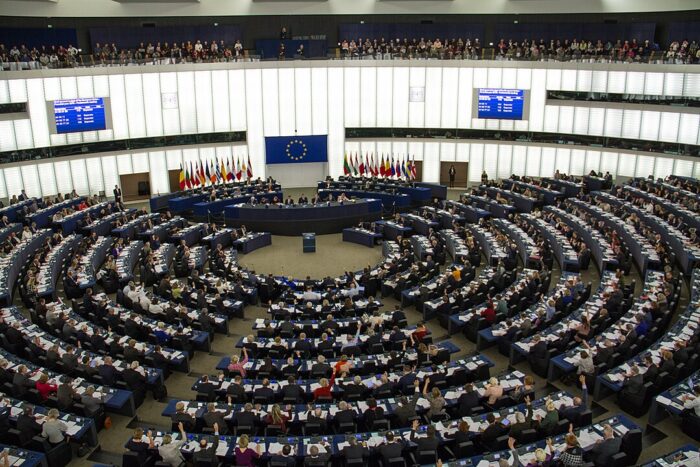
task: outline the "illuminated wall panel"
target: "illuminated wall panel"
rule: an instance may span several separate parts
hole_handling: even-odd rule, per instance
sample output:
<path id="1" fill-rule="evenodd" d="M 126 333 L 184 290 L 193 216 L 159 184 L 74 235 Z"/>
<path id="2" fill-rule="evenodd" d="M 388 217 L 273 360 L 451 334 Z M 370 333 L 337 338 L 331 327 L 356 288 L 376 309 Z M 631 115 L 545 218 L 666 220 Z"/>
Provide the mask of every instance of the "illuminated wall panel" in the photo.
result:
<path id="1" fill-rule="evenodd" d="M 296 124 L 295 87 L 295 78 L 294 69 L 288 68 L 278 70 L 279 102 L 279 135 L 293 135 L 297 129 Z"/>
<path id="2" fill-rule="evenodd" d="M 377 69 L 372 67 L 366 67 L 361 69 L 360 88 L 361 86 L 360 97 L 361 101 L 360 105 L 361 109 L 360 122 L 362 127 L 375 127 L 377 123 Z"/>
<path id="3" fill-rule="evenodd" d="M 436 128 L 441 126 L 441 119 L 442 111 L 441 107 L 443 88 L 443 74 L 441 68 L 431 68 L 426 69 L 425 96 L 424 112 L 425 116 L 424 126 L 428 128 Z"/>
<path id="4" fill-rule="evenodd" d="M 313 69 L 311 74 L 312 104 L 312 122 L 313 134 L 328 134 L 328 88 L 327 83 L 328 77 L 326 69 Z"/>
<path id="5" fill-rule="evenodd" d="M 177 75 L 178 97 L 178 104 L 180 119 L 180 131 L 184 134 L 189 134 L 197 132 L 197 117 L 195 99 L 195 81 L 193 72 L 179 72 Z"/>
<path id="6" fill-rule="evenodd" d="M 139 138 L 147 136 L 146 129 L 143 88 L 142 77 L 137 74 L 124 75 L 124 84 L 126 92 L 126 100 L 128 116 L 129 137 L 133 138 Z"/>
<path id="7" fill-rule="evenodd" d="M 393 127 L 403 127 L 408 126 L 408 114 L 409 80 L 409 68 L 395 68 L 393 71 Z"/>
<path id="8" fill-rule="evenodd" d="M 160 78 L 158 74 L 152 73 L 142 75 L 143 80 L 144 102 L 146 130 L 148 136 L 163 136 L 163 113 L 161 101 Z"/>
<path id="9" fill-rule="evenodd" d="M 377 90 L 376 95 L 377 127 L 391 127 L 393 120 L 393 68 L 387 67 L 381 67 L 377 69 Z"/>
<path id="10" fill-rule="evenodd" d="M 408 107 L 408 124 L 410 127 L 417 128 L 423 127 L 425 123 L 425 118 L 427 94 L 426 79 L 426 68 L 409 68 L 409 96 L 410 96 L 411 89 L 423 89 L 424 93 L 424 100 L 411 100 L 409 97 Z"/>
<path id="11" fill-rule="evenodd" d="M 224 131 L 229 131 L 231 127 L 230 119 L 232 114 L 229 107 L 230 99 L 229 94 L 228 71 L 224 70 L 216 70 L 211 72 L 212 105 L 213 117 L 213 131 L 219 132 Z"/>

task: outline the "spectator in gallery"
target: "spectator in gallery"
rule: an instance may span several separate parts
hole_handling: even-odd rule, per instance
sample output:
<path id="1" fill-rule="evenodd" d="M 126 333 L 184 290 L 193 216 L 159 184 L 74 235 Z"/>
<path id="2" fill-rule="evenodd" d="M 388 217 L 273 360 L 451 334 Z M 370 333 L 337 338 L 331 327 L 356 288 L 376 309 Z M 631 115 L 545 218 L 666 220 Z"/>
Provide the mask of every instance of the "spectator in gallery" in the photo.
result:
<path id="1" fill-rule="evenodd" d="M 456 174 L 456 170 L 453 164 L 452 164 L 449 169 L 449 173 L 448 171 L 449 177 L 449 183 L 451 188 L 455 187 L 454 186 L 455 178 Z"/>
<path id="2" fill-rule="evenodd" d="M 304 45 L 302 44 L 300 44 L 296 51 L 296 56 L 299 57 L 304 57 L 305 55 Z"/>
<path id="3" fill-rule="evenodd" d="M 488 176 L 485 170 L 482 173 L 481 178 L 481 182 L 482 184 L 486 184 L 488 181 Z"/>
<path id="4" fill-rule="evenodd" d="M 280 34 L 280 39 L 283 40 L 289 39 L 289 35 L 287 30 L 286 27 L 283 26 L 281 29 Z"/>
<path id="5" fill-rule="evenodd" d="M 286 52 L 284 43 L 280 43 L 280 45 L 278 51 L 278 59 L 284 59 L 286 55 Z"/>

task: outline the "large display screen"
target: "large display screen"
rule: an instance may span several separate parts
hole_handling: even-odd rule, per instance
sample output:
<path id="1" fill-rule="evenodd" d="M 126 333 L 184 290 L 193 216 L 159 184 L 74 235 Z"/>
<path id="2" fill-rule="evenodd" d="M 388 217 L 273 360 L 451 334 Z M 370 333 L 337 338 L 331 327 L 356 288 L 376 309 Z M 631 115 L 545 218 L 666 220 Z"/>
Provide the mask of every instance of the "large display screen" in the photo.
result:
<path id="1" fill-rule="evenodd" d="M 485 88 L 478 89 L 478 118 L 485 119 L 499 119 L 522 120 L 523 112 L 525 101 L 525 91 L 517 89 Z"/>
<path id="2" fill-rule="evenodd" d="M 67 133 L 90 131 L 103 130 L 107 128 L 105 103 L 104 98 L 81 98 L 77 99 L 57 100 L 53 101 L 54 113 L 56 128 L 56 132 L 60 134 Z"/>

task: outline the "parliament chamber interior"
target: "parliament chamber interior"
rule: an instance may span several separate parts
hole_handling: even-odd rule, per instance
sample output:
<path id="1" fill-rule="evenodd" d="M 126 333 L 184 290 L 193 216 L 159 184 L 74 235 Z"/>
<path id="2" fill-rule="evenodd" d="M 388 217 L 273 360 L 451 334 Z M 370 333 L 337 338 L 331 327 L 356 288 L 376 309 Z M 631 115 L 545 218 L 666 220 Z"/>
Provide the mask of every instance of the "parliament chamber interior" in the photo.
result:
<path id="1" fill-rule="evenodd" d="M 480 467 L 699 467 L 700 453 L 700 5 L 693 0 L 590 2 L 535 0 L 397 0 L 238 0 L 0 0 L 0 467 L 124 466 L 129 467 L 412 467 L 417 465 Z"/>

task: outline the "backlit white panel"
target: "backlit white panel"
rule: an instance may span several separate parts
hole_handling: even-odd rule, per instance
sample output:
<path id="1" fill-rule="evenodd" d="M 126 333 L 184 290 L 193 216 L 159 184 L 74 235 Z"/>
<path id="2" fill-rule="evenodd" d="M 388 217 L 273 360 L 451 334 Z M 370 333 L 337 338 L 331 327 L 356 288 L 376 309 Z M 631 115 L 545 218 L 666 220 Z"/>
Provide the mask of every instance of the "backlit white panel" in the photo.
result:
<path id="1" fill-rule="evenodd" d="M 96 75 L 92 76 L 94 96 L 99 97 L 107 97 L 110 95 L 108 75 Z"/>
<path id="2" fill-rule="evenodd" d="M 163 120 L 162 103 L 160 85 L 160 78 L 159 74 L 154 73 L 142 74 L 146 131 L 148 136 L 163 136 Z"/>
<path id="3" fill-rule="evenodd" d="M 175 73 L 160 73 L 159 78 L 160 90 L 162 94 L 176 95 L 178 102 L 178 107 L 166 109 L 162 109 L 163 131 L 165 135 L 178 134 L 180 131 L 180 121 L 178 89 L 177 74 Z M 162 95 L 161 96 L 158 98 L 162 99 Z"/>
<path id="4" fill-rule="evenodd" d="M 17 144 L 17 149 L 28 149 L 34 147 L 33 137 L 32 132 L 31 123 L 29 119 L 25 119 L 21 120 L 15 120 L 14 123 L 15 136 Z"/>
<path id="5" fill-rule="evenodd" d="M 517 68 L 504 68 L 502 71 L 502 78 L 501 87 L 506 88 L 517 88 Z"/>
<path id="6" fill-rule="evenodd" d="M 131 174 L 134 172 L 132 166 L 132 159 L 131 154 L 125 154 L 121 155 L 118 155 L 117 158 L 118 173 L 121 175 Z"/>
<path id="7" fill-rule="evenodd" d="M 581 69 L 577 71 L 576 91 L 583 92 L 588 92 L 591 90 L 593 73 L 592 70 L 581 70 Z"/>
<path id="8" fill-rule="evenodd" d="M 579 176 L 584 174 L 586 157 L 586 151 L 581 149 L 574 149 L 571 151 L 570 168 L 570 175 L 575 175 Z"/>
<path id="9" fill-rule="evenodd" d="M 502 82 L 502 68 L 488 68 L 487 86 L 493 88 L 503 87 Z"/>
<path id="10" fill-rule="evenodd" d="M 514 128 L 514 120 L 506 119 L 502 119 L 498 121 L 499 123 L 499 128 L 502 130 L 508 131 L 512 131 Z"/>
<path id="11" fill-rule="evenodd" d="M 642 111 L 642 121 L 641 125 L 640 138 L 646 140 L 657 140 L 660 126 L 660 112 L 652 111 Z"/>
<path id="12" fill-rule="evenodd" d="M 529 146 L 527 153 L 527 162 L 525 174 L 528 176 L 539 176 L 540 172 L 541 153 L 542 147 Z"/>
<path id="13" fill-rule="evenodd" d="M 143 88 L 141 75 L 135 74 L 131 75 L 125 75 L 124 82 L 126 93 L 126 100 L 128 115 L 129 134 L 131 138 L 137 138 L 146 136 L 145 112 L 144 105 Z"/>
<path id="14" fill-rule="evenodd" d="M 470 148 L 471 144 L 467 143 L 458 143 L 457 145 L 456 158 L 456 162 L 470 162 Z"/>
<path id="15" fill-rule="evenodd" d="M 625 109 L 623 115 L 622 136 L 623 138 L 638 139 L 640 131 L 641 126 L 642 112 L 639 110 L 635 110 Z"/>
<path id="16" fill-rule="evenodd" d="M 8 167 L 3 169 L 6 185 L 7 183 L 7 191 L 10 196 L 15 195 L 19 195 L 23 189 L 23 185 L 22 181 L 21 174 L 19 167 Z M 68 193 L 70 190 L 65 192 Z"/>
<path id="17" fill-rule="evenodd" d="M 372 67 L 369 67 L 360 69 L 360 107 L 362 111 L 360 115 L 360 125 L 364 127 L 373 127 L 377 126 L 377 69 Z"/>
<path id="18" fill-rule="evenodd" d="M 54 100 L 61 99 L 61 95 L 60 82 L 59 78 L 43 78 L 44 86 L 44 90 L 45 96 L 47 100 Z"/>
<path id="19" fill-rule="evenodd" d="M 441 118 L 441 128 L 453 128 L 457 127 L 458 108 L 458 102 L 459 70 L 454 68 L 443 68 L 442 87 Z"/>
<path id="20" fill-rule="evenodd" d="M 54 171 L 56 179 L 56 185 L 58 192 L 64 194 L 68 194 L 73 189 L 73 185 L 71 169 L 70 165 L 68 161 L 63 161 L 54 163 Z M 7 177 L 7 171 L 6 173 L 6 179 Z"/>
<path id="21" fill-rule="evenodd" d="M 180 119 L 180 123 L 181 133 L 186 134 L 197 133 L 197 117 L 195 99 L 195 81 L 193 72 L 179 72 L 177 75 L 178 97 L 178 104 Z"/>
<path id="22" fill-rule="evenodd" d="M 498 173 L 497 175 L 499 179 L 508 178 L 512 174 L 511 170 L 512 154 L 513 145 L 498 145 Z"/>
<path id="23" fill-rule="evenodd" d="M 591 88 L 591 92 L 606 92 L 607 90 L 608 72 L 606 71 L 595 70 L 592 75 Z"/>
<path id="24" fill-rule="evenodd" d="M 262 72 L 262 80 L 263 116 L 265 136 L 280 136 L 279 121 L 279 113 L 278 80 L 277 73 L 279 72 L 275 69 L 264 69 Z"/>
<path id="25" fill-rule="evenodd" d="M 689 160 L 681 159 L 676 159 L 673 170 L 673 174 L 680 176 L 693 177 L 693 161 Z"/>
<path id="26" fill-rule="evenodd" d="M 425 101 L 424 106 L 425 119 L 424 126 L 428 128 L 433 128 L 440 127 L 441 123 L 441 107 L 443 87 L 443 74 L 441 68 L 431 68 L 426 69 Z"/>
<path id="27" fill-rule="evenodd" d="M 691 97 L 696 97 L 700 96 L 700 75 L 697 73 L 686 73 L 685 76 L 683 95 Z"/>
<path id="28" fill-rule="evenodd" d="M 294 74 L 294 69 L 290 68 L 287 68 L 278 70 L 279 102 L 279 129 L 280 135 L 293 135 L 296 129 L 295 85 Z M 357 98 L 360 96 L 354 96 Z"/>
<path id="29" fill-rule="evenodd" d="M 103 177 L 106 191 L 111 192 L 115 186 L 121 186 L 117 166 L 117 161 L 115 156 L 106 156 L 101 158 Z"/>
<path id="30" fill-rule="evenodd" d="M 344 95 L 344 101 L 345 123 L 346 127 L 357 127 L 360 123 L 360 72 L 359 68 L 346 68 L 344 71 L 344 86 L 342 94 Z"/>
<path id="31" fill-rule="evenodd" d="M 14 79 L 9 82 L 10 90 L 10 102 L 27 102 L 27 86 L 24 79 Z"/>
<path id="32" fill-rule="evenodd" d="M 343 94 L 338 91 L 344 89 L 344 75 L 342 69 L 328 68 L 328 106 L 329 110 L 328 117 L 328 140 L 329 174 L 334 177 L 343 173 L 343 169 L 344 127 L 343 119 L 344 111 L 343 107 L 344 103 Z M 407 85 L 407 76 L 405 76 Z"/>
<path id="33" fill-rule="evenodd" d="M 14 126 L 12 121 L 0 121 L 0 151 L 9 151 L 17 149 L 16 142 L 14 132 Z"/>
<path id="34" fill-rule="evenodd" d="M 95 97 L 94 89 L 93 84 L 93 76 L 77 76 L 77 82 L 78 98 L 88 98 Z"/>
<path id="35" fill-rule="evenodd" d="M 546 90 L 549 85 L 548 81 L 546 81 L 546 74 L 545 70 L 533 70 L 532 75 L 532 84 L 530 102 L 529 126 L 531 131 L 542 131 L 543 126 L 545 102 L 546 98 Z"/>
<path id="36" fill-rule="evenodd" d="M 700 128 L 700 114 L 680 114 L 680 122 L 678 134 L 678 142 L 686 144 L 696 144 L 697 138 L 698 128 Z"/>
<path id="37" fill-rule="evenodd" d="M 699 178 L 700 178 L 700 162 L 696 162 L 694 166 L 694 171 L 693 175 L 696 179 Z"/>
<path id="38" fill-rule="evenodd" d="M 559 112 L 560 106 L 555 106 L 549 105 L 545 107 L 544 124 L 543 131 L 548 132 L 557 132 L 559 123 Z"/>
<path id="39" fill-rule="evenodd" d="M 661 121 L 659 134 L 658 139 L 661 141 L 672 142 L 676 142 L 678 138 L 678 133 L 680 117 L 679 113 L 661 112 Z"/>
<path id="40" fill-rule="evenodd" d="M 182 150 L 183 158 L 183 162 L 187 164 L 188 169 L 191 162 L 193 170 L 197 170 L 196 163 L 200 162 L 200 157 L 198 148 L 187 148 Z"/>
<path id="41" fill-rule="evenodd" d="M 483 88 L 488 87 L 488 70 L 485 68 L 477 68 L 473 70 L 473 88 Z"/>
<path id="42" fill-rule="evenodd" d="M 562 71 L 559 69 L 547 69 L 546 72 L 546 90 L 561 90 Z"/>
<path id="43" fill-rule="evenodd" d="M 612 175 L 616 176 L 618 161 L 618 153 L 614 152 L 602 152 L 600 163 L 600 171 L 604 173 L 604 174 L 608 172 Z"/>
<path id="44" fill-rule="evenodd" d="M 110 75 L 109 78 L 111 112 L 112 114 L 112 126 L 115 139 L 125 139 L 129 137 L 129 132 L 128 123 L 129 117 L 127 111 L 126 100 L 123 75 Z"/>
<path id="45" fill-rule="evenodd" d="M 409 68 L 395 68 L 393 75 L 393 127 L 404 127 L 408 126 L 408 107 L 409 73 Z"/>
<path id="46" fill-rule="evenodd" d="M 470 69 L 460 68 L 459 73 L 458 91 L 457 100 L 458 104 L 457 109 L 457 124 L 459 128 L 470 128 L 472 119 L 472 104 L 474 88 L 473 87 L 473 69 L 469 68 Z"/>
<path id="47" fill-rule="evenodd" d="M 424 149 L 421 181 L 433 183 L 438 183 L 440 178 L 440 143 L 426 142 L 424 145 Z"/>
<path id="48" fill-rule="evenodd" d="M 195 103 L 197 112 L 197 126 L 198 132 L 203 133 L 212 132 L 214 127 L 213 120 L 213 112 L 211 78 L 211 71 L 199 71 L 195 73 L 195 87 L 196 99 Z"/>
<path id="49" fill-rule="evenodd" d="M 39 181 L 39 175 L 37 169 L 37 165 L 33 164 L 28 164 L 21 167 L 23 186 L 26 192 L 29 197 L 36 197 L 40 198 L 42 195 L 41 189 Z"/>
<path id="50" fill-rule="evenodd" d="M 150 183 L 151 193 L 159 194 L 170 192 L 170 185 L 168 173 L 166 165 L 165 153 L 162 150 L 148 153 L 149 164 L 151 169 L 150 172 Z"/>
<path id="51" fill-rule="evenodd" d="M 106 191 L 103 178 L 103 172 L 101 162 L 101 158 L 97 157 L 85 159 L 89 193 L 96 194 L 102 191 Z"/>
<path id="52" fill-rule="evenodd" d="M 664 96 L 682 96 L 683 91 L 684 75 L 683 73 L 665 73 L 664 86 Z"/>
<path id="53" fill-rule="evenodd" d="M 471 127 L 474 129 L 485 129 L 487 126 L 487 119 L 472 118 Z M 497 123 L 495 124 L 491 123 L 490 125 L 491 129 L 497 129 L 498 127 Z"/>
<path id="54" fill-rule="evenodd" d="M 298 133 L 303 135 L 308 134 L 314 134 L 313 130 L 312 121 L 311 76 L 311 69 L 306 68 L 304 69 L 296 69 L 294 78 L 295 92 L 296 126 Z"/>
<path id="55" fill-rule="evenodd" d="M 393 94 L 392 90 L 393 78 L 393 69 L 388 67 L 377 69 L 376 99 L 377 110 L 377 127 L 391 127 L 393 118 Z"/>
<path id="56" fill-rule="evenodd" d="M 664 91 L 664 74 L 655 72 L 646 72 L 645 75 L 645 81 L 644 94 L 651 95 L 662 95 Z"/>
<path id="57" fill-rule="evenodd" d="M 561 88 L 562 90 L 571 91 L 575 91 L 577 86 L 577 70 L 573 69 L 567 69 L 563 70 L 562 69 Z"/>
<path id="58" fill-rule="evenodd" d="M 511 169 L 513 173 L 518 174 L 523 174 L 526 172 L 527 158 L 527 146 L 518 145 L 513 147 Z"/>
<path id="59" fill-rule="evenodd" d="M 185 167 L 181 167 L 182 161 L 182 151 L 179 149 L 175 149 L 166 151 L 166 155 L 167 167 L 168 170 L 179 170 Z"/>
<path id="60" fill-rule="evenodd" d="M 570 169 L 571 149 L 567 148 L 556 148 L 556 160 L 554 170 L 559 172 L 563 174 L 568 174 Z"/>
<path id="61" fill-rule="evenodd" d="M 531 89 L 531 83 L 532 71 L 529 69 L 517 68 L 517 83 L 516 87 L 519 89 Z"/>
<path id="62" fill-rule="evenodd" d="M 311 73 L 312 105 L 312 120 L 313 134 L 328 134 L 328 106 L 327 73 L 327 69 L 318 69 L 314 68 Z M 391 111 L 391 105 L 387 110 L 389 116 Z"/>
<path id="63" fill-rule="evenodd" d="M 231 127 L 230 122 L 229 94 L 228 71 L 224 70 L 214 70 L 211 73 L 212 103 L 214 131 L 218 132 L 229 131 Z"/>
<path id="64" fill-rule="evenodd" d="M 654 178 L 664 178 L 673 172 L 674 160 L 670 158 L 656 157 L 654 169 Z"/>
<path id="65" fill-rule="evenodd" d="M 469 173 L 469 182 L 478 182 L 481 180 L 481 176 L 483 169 L 484 145 L 480 143 L 473 143 L 470 148 L 470 152 L 468 169 Z M 493 177 L 493 174 L 490 174 L 490 177 Z"/>
<path id="66" fill-rule="evenodd" d="M 38 164 L 37 167 L 38 172 L 41 174 L 40 181 L 41 189 L 43 196 L 52 196 L 57 194 L 58 192 L 56 184 L 56 178 L 54 172 L 54 163 L 45 163 L 43 164 Z M 2 182 L 2 177 L 0 177 L 0 182 Z"/>
<path id="67" fill-rule="evenodd" d="M 409 68 L 409 95 L 411 94 L 411 90 L 423 89 L 423 101 L 415 99 L 413 102 L 409 96 L 408 109 L 408 125 L 414 128 L 423 127 L 425 122 L 426 96 L 427 92 L 426 87 L 426 68 L 420 67 L 422 68 Z"/>
<path id="68" fill-rule="evenodd" d="M 569 134 L 573 133 L 574 115 L 574 107 L 567 106 L 559 107 L 559 125 L 558 132 L 561 133 Z"/>
<path id="69" fill-rule="evenodd" d="M 253 70 L 245 70 L 246 94 L 245 92 L 246 104 L 247 145 L 246 149 L 248 155 L 254 168 L 254 175 L 265 178 L 265 158 L 264 129 L 262 111 L 263 105 L 261 79 L 261 70 Z M 329 158 L 331 156 L 329 144 Z"/>
<path id="70" fill-rule="evenodd" d="M 542 148 L 540 166 L 540 177 L 549 177 L 553 176 L 555 171 L 554 169 L 556 162 L 556 148 L 548 147 Z"/>
<path id="71" fill-rule="evenodd" d="M 9 82 L 6 80 L 0 80 L 0 104 L 3 104 L 11 102 L 10 101 L 8 85 Z"/>
<path id="72" fill-rule="evenodd" d="M 440 152 L 440 161 L 445 161 L 454 162 L 456 158 L 457 143 L 441 143 Z"/>
<path id="73" fill-rule="evenodd" d="M 145 152 L 141 153 L 135 153 L 131 155 L 132 161 L 132 169 L 134 173 L 144 173 L 149 171 L 149 164 L 148 153 Z"/>
<path id="74" fill-rule="evenodd" d="M 489 176 L 489 178 L 497 178 L 498 174 L 498 144 L 484 144 L 484 153 L 483 170 L 485 170 Z"/>
<path id="75" fill-rule="evenodd" d="M 246 73 L 242 70 L 228 70 L 229 97 L 230 117 L 231 131 L 241 131 L 246 129 L 246 117 L 247 113 L 246 104 Z"/>
<path id="76" fill-rule="evenodd" d="M 645 177 L 649 175 L 654 173 L 655 157 L 652 156 L 638 155 L 637 158 L 635 173 L 634 177 Z"/>
<path id="77" fill-rule="evenodd" d="M 574 111 L 574 123 L 573 132 L 576 134 L 588 134 L 589 118 L 589 113 L 590 109 L 586 107 L 576 107 Z"/>
<path id="78" fill-rule="evenodd" d="M 592 171 L 598 172 L 600 169 L 600 163 L 601 155 L 600 151 L 596 151 L 588 150 L 586 153 L 586 158 L 585 173 L 589 173 Z"/>
<path id="79" fill-rule="evenodd" d="M 645 73 L 641 72 L 627 72 L 627 77 L 625 93 L 630 94 L 644 94 Z"/>
<path id="80" fill-rule="evenodd" d="M 617 176 L 631 177 L 635 177 L 636 155 L 632 154 L 624 153 L 620 153 L 618 163 L 618 171 Z"/>
<path id="81" fill-rule="evenodd" d="M 393 145 L 393 154 L 408 154 L 411 158 L 411 160 L 425 161 L 424 146 L 423 142 L 410 142 L 407 144 L 401 144 L 401 143 Z"/>
<path id="82" fill-rule="evenodd" d="M 391 154 L 392 150 L 392 141 L 378 141 L 376 145 L 376 153 L 378 164 L 381 163 L 382 156 L 386 157 L 386 155 Z"/>
<path id="83" fill-rule="evenodd" d="M 607 93 L 624 93 L 626 85 L 626 72 L 618 71 L 609 71 L 608 74 L 608 80 Z"/>
<path id="84" fill-rule="evenodd" d="M 77 82 L 76 77 L 72 76 L 68 76 L 66 77 L 61 77 L 60 80 L 61 91 L 61 95 L 63 99 L 73 99 L 78 97 Z"/>
<path id="85" fill-rule="evenodd" d="M 618 137 L 621 135 L 622 125 L 623 110 L 619 109 L 606 109 L 605 122 L 605 128 L 604 132 L 605 136 L 614 137 Z"/>

